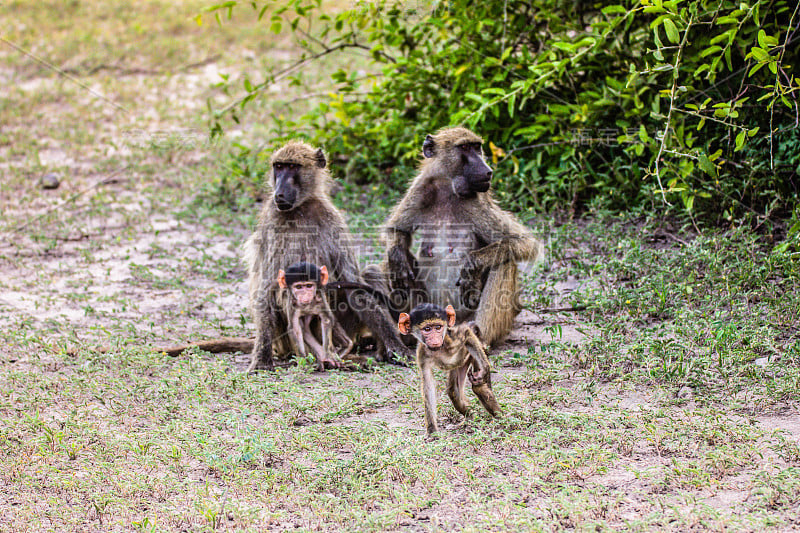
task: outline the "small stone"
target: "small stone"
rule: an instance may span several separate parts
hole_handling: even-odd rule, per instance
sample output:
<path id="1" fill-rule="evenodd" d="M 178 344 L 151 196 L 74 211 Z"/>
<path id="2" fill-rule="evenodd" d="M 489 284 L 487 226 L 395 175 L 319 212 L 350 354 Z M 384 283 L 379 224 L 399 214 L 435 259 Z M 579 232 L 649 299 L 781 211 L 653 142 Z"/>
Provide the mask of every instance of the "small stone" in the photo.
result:
<path id="1" fill-rule="evenodd" d="M 293 421 L 292 425 L 296 427 L 300 427 L 307 426 L 313 424 L 313 421 L 308 418 L 304 416 L 299 417 Z"/>
<path id="2" fill-rule="evenodd" d="M 43 189 L 55 189 L 59 187 L 60 183 L 60 176 L 55 173 L 48 173 L 41 177 L 40 184 Z"/>
<path id="3" fill-rule="evenodd" d="M 691 399 L 693 395 L 693 391 L 691 387 L 687 386 L 683 386 L 678 392 L 677 397 L 681 399 Z"/>
<path id="4" fill-rule="evenodd" d="M 757 358 L 754 362 L 756 366 L 758 366 L 762 368 L 766 367 L 769 363 L 769 358 L 767 357 L 760 357 L 762 358 Z"/>

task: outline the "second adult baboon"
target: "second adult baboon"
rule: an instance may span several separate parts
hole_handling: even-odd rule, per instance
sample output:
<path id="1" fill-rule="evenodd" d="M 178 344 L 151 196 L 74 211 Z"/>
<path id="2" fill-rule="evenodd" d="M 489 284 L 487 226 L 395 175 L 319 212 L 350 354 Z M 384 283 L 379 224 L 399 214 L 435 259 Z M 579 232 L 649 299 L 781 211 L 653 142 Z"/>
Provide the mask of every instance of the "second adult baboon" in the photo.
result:
<path id="1" fill-rule="evenodd" d="M 458 321 L 474 320 L 481 332 L 482 340 L 491 345 L 503 339 L 511 329 L 514 318 L 520 310 L 518 299 L 518 262 L 535 260 L 541 254 L 541 244 L 528 229 L 499 207 L 489 193 L 492 171 L 483 159 L 481 138 L 465 128 L 450 128 L 426 137 L 422 147 L 424 158 L 418 175 L 401 201 L 393 210 L 385 225 L 387 248 L 386 275 L 393 294 L 399 292 L 407 294 L 406 311 L 418 303 L 426 290 L 426 300 L 443 306 L 454 301 Z M 420 242 L 419 254 L 416 258 L 411 252 L 412 238 L 416 233 Z"/>
<path id="2" fill-rule="evenodd" d="M 323 151 L 301 142 L 290 142 L 274 153 L 271 159 L 272 168 L 270 183 L 274 192 L 266 202 L 261 212 L 257 228 L 244 245 L 244 258 L 248 267 L 250 302 L 256 328 L 256 335 L 249 372 L 273 368 L 273 349 L 281 357 L 291 352 L 291 344 L 287 336 L 287 318 L 276 300 L 276 281 L 280 268 L 303 260 L 318 265 L 327 265 L 331 279 L 349 282 L 362 282 L 344 218 L 332 203 L 329 196 L 330 177 L 326 168 L 327 163 Z M 346 291 L 332 307 L 338 319 L 354 314 L 382 343 L 379 359 L 390 360 L 396 358 L 403 361 L 410 357 L 410 351 L 400 340 L 386 309 L 378 304 L 372 295 L 364 291 Z"/>

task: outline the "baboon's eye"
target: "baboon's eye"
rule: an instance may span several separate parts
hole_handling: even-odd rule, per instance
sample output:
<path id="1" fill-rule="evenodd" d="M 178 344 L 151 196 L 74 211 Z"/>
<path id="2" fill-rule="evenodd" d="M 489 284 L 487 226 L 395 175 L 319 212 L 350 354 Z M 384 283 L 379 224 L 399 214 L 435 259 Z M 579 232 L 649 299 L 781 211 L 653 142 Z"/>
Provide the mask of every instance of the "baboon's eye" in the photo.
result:
<path id="1" fill-rule="evenodd" d="M 433 327 L 435 328 L 437 332 L 440 331 L 441 331 L 442 327 L 441 325 L 437 325 Z"/>

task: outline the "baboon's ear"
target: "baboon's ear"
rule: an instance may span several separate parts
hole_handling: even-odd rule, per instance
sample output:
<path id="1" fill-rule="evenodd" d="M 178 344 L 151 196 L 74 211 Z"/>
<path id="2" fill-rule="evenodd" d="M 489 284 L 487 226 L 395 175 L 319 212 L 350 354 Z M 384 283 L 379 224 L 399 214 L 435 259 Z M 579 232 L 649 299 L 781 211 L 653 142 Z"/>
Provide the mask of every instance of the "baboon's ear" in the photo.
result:
<path id="1" fill-rule="evenodd" d="M 321 148 L 317 150 L 315 154 L 316 164 L 319 168 L 325 168 L 327 163 L 323 150 Z"/>
<path id="2" fill-rule="evenodd" d="M 448 326 L 452 328 L 455 324 L 456 320 L 456 314 L 454 309 L 452 305 L 448 305 L 446 308 L 446 312 L 448 319 Z"/>
<path id="3" fill-rule="evenodd" d="M 406 313 L 401 313 L 398 320 L 398 328 L 401 333 L 405 335 L 408 334 L 411 328 L 411 321 L 410 316 Z"/>
<path id="4" fill-rule="evenodd" d="M 286 279 L 284 270 L 280 269 L 279 272 L 277 280 L 279 285 L 282 289 L 286 289 L 287 287 Z"/>
<path id="5" fill-rule="evenodd" d="M 432 136 L 428 134 L 425 139 L 423 143 L 423 154 L 425 158 L 430 158 L 434 156 L 435 152 L 435 142 Z"/>
<path id="6" fill-rule="evenodd" d="M 325 265 L 322 265 L 320 269 L 320 284 L 323 286 L 327 285 L 327 284 L 329 280 L 329 276 L 327 268 Z"/>

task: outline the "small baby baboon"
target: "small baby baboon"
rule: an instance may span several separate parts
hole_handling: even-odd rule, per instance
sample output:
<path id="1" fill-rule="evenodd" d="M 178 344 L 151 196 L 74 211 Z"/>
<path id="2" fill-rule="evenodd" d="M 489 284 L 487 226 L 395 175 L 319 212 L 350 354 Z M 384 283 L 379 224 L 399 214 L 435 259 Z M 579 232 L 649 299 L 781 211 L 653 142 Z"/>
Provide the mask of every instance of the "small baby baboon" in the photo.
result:
<path id="1" fill-rule="evenodd" d="M 308 347 L 315 357 L 318 370 L 323 371 L 327 368 L 340 368 L 342 364 L 340 358 L 348 354 L 353 348 L 353 342 L 341 325 L 335 318 L 330 308 L 326 289 L 329 279 L 326 265 L 319 267 L 309 262 L 297 262 L 288 267 L 285 271 L 280 269 L 277 281 L 281 289 L 278 298 L 289 320 L 289 330 L 295 350 L 300 356 L 306 356 Z M 312 321 L 316 318 L 319 323 L 319 339 L 312 329 Z M 341 352 L 337 353 L 334 348 L 334 341 L 338 341 L 343 347 Z"/>
<path id="2" fill-rule="evenodd" d="M 421 379 L 421 388 L 424 402 L 426 427 L 428 436 L 432 436 L 438 429 L 436 412 L 437 408 L 436 387 L 433 375 L 433 367 L 449 371 L 447 382 L 447 393 L 456 409 L 462 414 L 467 415 L 468 405 L 464 390 L 465 378 L 469 379 L 472 389 L 485 409 L 494 417 L 501 416 L 501 409 L 492 391 L 489 361 L 481 341 L 476 333 L 474 324 L 462 324 L 455 326 L 456 314 L 454 308 L 449 304 L 446 309 L 434 304 L 426 303 L 417 306 L 409 314 L 401 313 L 398 323 L 398 329 L 405 335 L 411 332 L 418 340 L 416 357 Z"/>

